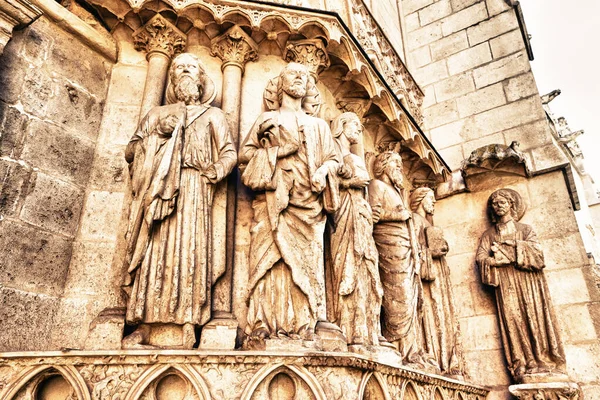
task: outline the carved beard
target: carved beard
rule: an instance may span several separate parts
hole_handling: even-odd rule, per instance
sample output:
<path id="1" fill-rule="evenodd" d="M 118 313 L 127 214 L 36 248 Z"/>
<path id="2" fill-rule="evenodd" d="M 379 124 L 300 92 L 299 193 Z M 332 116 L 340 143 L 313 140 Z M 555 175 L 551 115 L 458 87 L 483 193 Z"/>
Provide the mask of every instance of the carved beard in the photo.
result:
<path id="1" fill-rule="evenodd" d="M 290 96 L 296 99 L 305 97 L 307 92 L 307 88 L 303 85 L 297 84 L 292 84 L 288 86 L 283 88 L 283 91 Z"/>
<path id="2" fill-rule="evenodd" d="M 179 79 L 175 84 L 174 88 L 174 92 L 177 99 L 181 101 L 185 102 L 186 105 L 198 103 L 201 95 L 201 91 L 197 81 L 194 80 L 191 76 L 187 75 L 182 75 Z"/>
<path id="3" fill-rule="evenodd" d="M 402 188 L 403 186 L 403 177 L 402 173 L 395 170 L 388 172 L 388 176 L 391 182 L 395 187 Z"/>

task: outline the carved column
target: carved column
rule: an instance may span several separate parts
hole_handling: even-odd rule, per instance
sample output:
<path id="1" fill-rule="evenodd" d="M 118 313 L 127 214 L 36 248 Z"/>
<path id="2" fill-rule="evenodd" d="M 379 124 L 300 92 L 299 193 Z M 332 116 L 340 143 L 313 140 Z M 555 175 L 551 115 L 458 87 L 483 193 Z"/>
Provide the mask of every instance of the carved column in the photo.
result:
<path id="1" fill-rule="evenodd" d="M 140 113 L 140 118 L 144 116 L 153 107 L 161 104 L 167 78 L 167 74 L 170 63 L 174 55 L 181 52 L 185 49 L 186 41 L 186 35 L 158 13 L 144 25 L 133 33 L 134 44 L 136 49 L 147 52 L 148 68 Z"/>
<path id="2" fill-rule="evenodd" d="M 12 32 L 15 26 L 29 24 L 42 15 L 42 11 L 32 3 L 26 0 L 0 0 L 0 55 L 1 55 L 5 46 L 12 36 Z"/>
<path id="3" fill-rule="evenodd" d="M 321 39 L 304 39 L 306 40 L 290 41 L 287 43 L 284 55 L 284 60 L 288 62 L 295 62 L 305 65 L 308 69 L 315 83 L 318 81 L 318 74 L 330 65 L 330 61 L 326 50 L 325 45 Z"/>
<path id="4" fill-rule="evenodd" d="M 213 39 L 211 43 L 211 53 L 222 60 L 223 83 L 222 90 L 222 110 L 225 112 L 236 149 L 239 147 L 240 139 L 239 125 L 240 117 L 242 76 L 244 72 L 245 64 L 249 61 L 255 61 L 258 57 L 258 45 L 236 24 L 223 34 Z M 213 290 L 213 321 L 203 328 L 200 347 L 205 348 L 209 347 L 214 348 L 214 344 L 209 343 L 212 325 L 225 325 L 233 329 L 234 337 L 237 329 L 237 324 L 233 318 L 232 310 L 233 277 L 234 255 L 235 221 L 237 206 L 237 186 L 239 178 L 239 173 L 236 168 L 228 178 L 227 187 L 226 224 L 226 270 L 224 274 L 216 284 Z M 222 335 L 223 328 L 216 330 L 218 335 Z"/>

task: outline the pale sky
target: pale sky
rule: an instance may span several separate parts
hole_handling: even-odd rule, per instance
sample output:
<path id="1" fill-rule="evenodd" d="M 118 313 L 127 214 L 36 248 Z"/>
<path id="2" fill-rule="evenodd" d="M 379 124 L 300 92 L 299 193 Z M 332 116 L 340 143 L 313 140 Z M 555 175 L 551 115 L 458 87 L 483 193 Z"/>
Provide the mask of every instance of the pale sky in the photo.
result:
<path id="1" fill-rule="evenodd" d="M 528 32 L 532 37 L 531 41 L 535 58 L 532 66 L 540 94 L 545 94 L 555 89 L 561 89 L 562 94 L 549 104 L 557 118 L 564 115 L 572 131 L 584 130 L 585 134 L 579 137 L 578 141 L 584 152 L 587 170 L 591 173 L 597 185 L 600 184 L 600 35 L 598 19 L 600 15 L 600 0 L 520 0 Z"/>

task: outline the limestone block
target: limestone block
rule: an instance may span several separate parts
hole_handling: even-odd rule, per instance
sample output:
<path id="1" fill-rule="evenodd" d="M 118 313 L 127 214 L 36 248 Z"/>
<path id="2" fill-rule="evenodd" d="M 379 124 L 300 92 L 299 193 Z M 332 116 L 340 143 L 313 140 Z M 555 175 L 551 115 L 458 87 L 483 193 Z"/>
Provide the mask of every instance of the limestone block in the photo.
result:
<path id="1" fill-rule="evenodd" d="M 0 351 L 37 351 L 49 349 L 49 339 L 54 317 L 58 304 L 58 298 L 26 292 L 0 286 L 0 327 Z"/>
<path id="2" fill-rule="evenodd" d="M 574 344 L 580 342 L 596 340 L 598 336 L 594 326 L 594 324 L 586 304 L 576 304 L 557 307 L 556 310 L 557 315 L 559 315 L 558 322 L 561 329 L 563 340 L 567 343 Z"/>
<path id="3" fill-rule="evenodd" d="M 535 229 L 539 238 L 544 239 L 564 236 L 569 233 L 573 233 L 578 232 L 578 226 L 572 208 L 570 204 L 564 204 L 560 203 L 545 203 L 539 207 L 529 206 L 531 207 L 523 219 L 523 223 L 531 224 Z"/>
<path id="4" fill-rule="evenodd" d="M 25 112 L 40 118 L 45 118 L 48 102 L 54 91 L 56 83 L 54 81 L 43 69 L 34 68 L 32 69 L 28 69 L 21 89 L 20 100 Z"/>
<path id="5" fill-rule="evenodd" d="M 450 75 L 455 75 L 464 71 L 475 68 L 492 60 L 491 52 L 488 43 L 486 42 L 462 51 L 449 57 L 447 61 L 448 65 L 448 70 Z"/>
<path id="6" fill-rule="evenodd" d="M 506 100 L 502 83 L 496 84 L 458 98 L 456 99 L 458 111 L 461 118 L 467 117 L 485 111 L 489 110 L 502 105 L 506 103 Z M 498 143 L 496 142 L 490 141 L 489 143 Z"/>
<path id="7" fill-rule="evenodd" d="M 90 178 L 88 187 L 97 190 L 106 190 L 115 192 L 125 192 L 129 191 L 129 175 L 128 166 L 124 155 L 125 147 L 121 145 L 117 146 L 100 146 L 96 149 Z"/>
<path id="8" fill-rule="evenodd" d="M 512 8 L 508 3 L 506 0 L 486 0 L 486 5 L 490 16 L 492 16 L 503 12 L 511 9 Z"/>
<path id="9" fill-rule="evenodd" d="M 90 174 L 94 151 L 94 143 L 84 138 L 71 134 L 61 127 L 35 119 L 30 122 L 23 151 L 22 158 L 31 165 L 41 169 L 63 179 L 69 180 L 80 185 L 86 185 Z"/>
<path id="10" fill-rule="evenodd" d="M 520 150 L 525 151 L 534 148 L 540 147 L 552 143 L 551 131 L 547 119 L 539 119 L 541 120 L 526 124 L 504 131 L 504 135 L 508 144 L 514 140 L 518 140 L 520 144 Z"/>
<path id="11" fill-rule="evenodd" d="M 464 120 L 459 120 L 430 130 L 431 140 L 435 147 L 440 151 L 452 146 L 459 145 L 463 140 L 461 135 L 465 122 Z M 458 167 L 464 158 L 461 154 L 459 161 L 454 158 L 458 156 L 453 157 L 455 162 L 459 162 Z M 443 156 L 442 156 L 446 162 L 450 162 Z"/>
<path id="12" fill-rule="evenodd" d="M 542 170 L 569 162 L 564 154 L 555 144 L 549 144 L 542 147 L 534 148 L 531 152 L 533 161 L 533 165 L 536 170 Z"/>
<path id="13" fill-rule="evenodd" d="M 33 225 L 52 231 L 58 232 L 68 236 L 72 236 L 76 234 L 83 201 L 83 193 L 80 189 L 72 185 L 56 179 L 42 173 L 38 173 L 31 192 L 26 199 L 21 214 L 21 219 Z"/>
<path id="14" fill-rule="evenodd" d="M 42 231 L 16 221 L 5 219 L 0 222 L 0 248 L 4 251 L 0 261 L 0 285 L 30 292 L 54 296 L 61 296 L 64 286 L 71 256 L 71 242 L 63 237 Z"/>
<path id="15" fill-rule="evenodd" d="M 467 33 L 470 45 L 472 46 L 479 43 L 483 42 L 501 35 L 506 32 L 519 28 L 517 19 L 513 11 L 506 11 L 491 18 L 467 29 Z"/>
<path id="16" fill-rule="evenodd" d="M 477 88 L 481 88 L 528 71 L 530 71 L 529 61 L 525 52 L 519 52 L 493 62 L 481 67 L 474 69 L 474 75 L 475 83 Z"/>
<path id="17" fill-rule="evenodd" d="M 438 150 L 438 152 L 446 162 L 447 162 L 451 169 L 455 170 L 459 168 L 461 164 L 464 159 L 464 154 L 461 145 L 455 145 L 447 148 Z"/>
<path id="18" fill-rule="evenodd" d="M 482 0 L 451 0 L 452 9 L 456 12 L 461 10 L 474 4 L 481 1 Z"/>
<path id="19" fill-rule="evenodd" d="M 107 102 L 114 103 L 121 103 L 129 105 L 141 105 L 147 70 L 147 66 L 141 65 L 116 64 L 113 68 L 111 75 L 110 85 L 107 96 Z"/>
<path id="20" fill-rule="evenodd" d="M 485 4 L 484 2 L 480 2 L 453 14 L 442 21 L 442 31 L 444 36 L 447 36 L 453 33 L 485 20 L 488 16 Z"/>
<path id="21" fill-rule="evenodd" d="M 503 82 L 506 95 L 508 101 L 514 101 L 531 95 L 538 94 L 538 90 L 533 74 L 530 72 L 520 75 Z"/>
<path id="22" fill-rule="evenodd" d="M 0 188 L 0 220 L 4 217 L 16 217 L 20 212 L 21 207 L 29 189 L 30 181 L 32 173 L 31 169 L 20 163 L 9 160 L 0 159 L 0 175 L 2 177 L 2 185 Z"/>
<path id="23" fill-rule="evenodd" d="M 46 118 L 58 123 L 63 127 L 72 132 L 80 136 L 93 140 L 97 138 L 102 117 L 104 102 L 100 100 L 95 96 L 90 95 L 85 89 L 66 80 L 59 80 L 55 86 L 53 93 L 49 100 L 47 107 Z"/>
<path id="24" fill-rule="evenodd" d="M 439 62 L 432 63 L 415 71 L 416 80 L 420 83 L 418 84 L 425 86 L 439 81 L 449 76 L 448 75 L 446 64 L 446 60 L 440 60 Z"/>
<path id="25" fill-rule="evenodd" d="M 467 39 L 466 30 L 462 30 L 453 34 L 436 41 L 430 44 L 431 52 L 433 60 L 439 60 L 447 57 L 458 52 L 468 48 L 469 44 Z"/>
<path id="26" fill-rule="evenodd" d="M 569 376 L 576 381 L 582 383 L 597 382 L 597 379 L 600 375 L 600 360 L 597 355 L 600 354 L 600 345 L 596 343 L 584 345 L 586 344 L 570 345 L 568 343 L 565 347 L 565 353 L 567 361 L 567 371 Z"/>
<path id="27" fill-rule="evenodd" d="M 434 85 L 430 85 L 423 88 L 424 95 L 424 99 L 422 107 L 424 109 L 433 105 L 437 103 L 434 87 Z M 424 132 L 427 136 L 430 132 Z"/>
<path id="28" fill-rule="evenodd" d="M 437 22 L 411 32 L 408 35 L 408 44 L 407 46 L 409 50 L 412 50 L 428 44 L 440 39 L 442 36 L 441 23 Z"/>
<path id="29" fill-rule="evenodd" d="M 432 62 L 432 60 L 430 51 L 428 46 L 424 46 L 411 52 L 410 56 L 412 60 L 412 64 L 415 68 L 419 68 Z"/>
<path id="30" fill-rule="evenodd" d="M 29 62 L 38 67 L 42 65 L 47 58 L 49 50 L 53 42 L 53 39 L 49 32 L 39 28 L 43 23 L 39 23 L 33 26 L 30 26 L 17 34 L 15 34 L 12 40 L 23 40 L 23 46 L 20 54 L 25 57 Z"/>
<path id="31" fill-rule="evenodd" d="M 457 254 L 468 253 L 473 253 L 476 251 L 479 241 L 479 235 L 483 232 L 482 227 L 485 228 L 481 222 L 477 221 L 469 221 L 468 223 L 464 223 L 460 225 L 455 225 L 445 229 L 445 236 L 449 244 L 449 247 L 454 249 Z"/>
<path id="32" fill-rule="evenodd" d="M 438 20 L 451 14 L 452 10 L 449 0 L 440 0 L 422 9 L 418 12 L 421 26 L 424 26 Z"/>
<path id="33" fill-rule="evenodd" d="M 491 288 L 481 284 L 481 279 L 478 275 L 478 279 L 474 282 L 471 283 L 471 296 L 473 300 L 474 305 L 474 309 L 475 315 L 497 315 L 496 296 L 494 290 Z M 478 266 L 476 266 L 478 274 L 480 272 Z"/>
<path id="34" fill-rule="evenodd" d="M 90 323 L 90 329 L 85 341 L 85 349 L 94 350 L 109 349 L 107 350 L 120 349 L 121 347 L 121 340 L 123 336 L 124 326 L 124 317 L 125 309 L 110 309 L 104 311 Z"/>
<path id="35" fill-rule="evenodd" d="M 497 317 L 495 314 L 489 314 L 459 319 L 462 333 L 463 345 L 466 351 L 474 351 L 478 350 L 482 351 L 489 350 L 502 350 L 502 345 Z"/>
<path id="36" fill-rule="evenodd" d="M 587 263 L 587 255 L 583 246 L 580 233 L 576 232 L 549 239 L 545 239 L 542 244 L 543 245 L 546 265 L 547 270 L 551 271 L 575 267 L 579 267 Z"/>
<path id="37" fill-rule="evenodd" d="M 466 351 L 464 355 L 468 372 L 472 382 L 479 384 L 490 386 L 504 386 L 510 384 L 510 379 L 506 367 L 503 351 L 499 350 L 471 351 Z"/>
<path id="38" fill-rule="evenodd" d="M 445 124 L 450 121 L 453 121 L 459 118 L 456 101 L 452 100 L 449 100 L 430 107 L 424 110 L 424 114 L 425 126 L 429 129 Z"/>
<path id="39" fill-rule="evenodd" d="M 18 55 L 22 44 L 11 39 L 6 46 L 0 58 L 0 86 L 3 90 L 0 90 L 0 99 L 10 104 L 13 104 L 17 102 L 23 86 L 25 77 L 27 70 L 21 66 L 22 58 Z"/>
<path id="40" fill-rule="evenodd" d="M 473 282 L 478 282 L 480 279 L 480 275 L 479 270 L 475 262 L 475 253 L 462 253 L 464 254 L 450 255 L 446 257 L 450 272 L 450 279 L 453 285 L 467 285 Z"/>
<path id="41" fill-rule="evenodd" d="M 480 138 L 473 140 L 465 142 L 462 144 L 464 154 L 469 154 L 473 151 L 483 146 L 487 145 L 491 143 L 503 144 L 507 144 L 503 133 L 499 132 L 491 135 L 484 136 Z"/>
<path id="42" fill-rule="evenodd" d="M 581 269 L 577 268 L 557 271 L 546 271 L 545 274 L 547 278 L 549 288 L 554 305 L 558 306 L 561 305 L 581 303 L 590 301 L 590 298 L 585 279 Z"/>
<path id="43" fill-rule="evenodd" d="M 418 14 L 417 12 L 406 15 L 404 19 L 405 24 L 406 32 L 411 32 L 417 29 L 421 26 L 420 23 Z"/>
<path id="44" fill-rule="evenodd" d="M 102 299 L 82 296 L 76 297 L 63 297 L 60 301 L 53 323 L 50 344 L 53 349 L 83 349 L 86 338 L 88 334 L 90 322 L 95 318 L 106 305 Z"/>
<path id="45" fill-rule="evenodd" d="M 405 15 L 407 15 L 415 12 L 435 2 L 435 0 L 403 0 L 402 4 Z"/>
<path id="46" fill-rule="evenodd" d="M 565 208 L 565 209 L 571 207 L 571 202 L 566 183 L 563 174 L 559 170 L 551 173 L 543 174 L 537 176 L 533 179 L 528 181 L 529 191 L 536 200 L 543 199 L 547 203 L 556 203 Z M 565 215 L 573 214 L 568 211 L 563 211 Z"/>
<path id="47" fill-rule="evenodd" d="M 581 388 L 583 394 L 582 397 L 587 400 L 600 400 L 600 385 L 582 385 Z"/>
<path id="48" fill-rule="evenodd" d="M 109 103 L 105 108 L 98 142 L 104 145 L 117 145 L 124 146 L 128 144 L 138 125 L 140 108 L 139 106 L 122 105 Z"/>
<path id="49" fill-rule="evenodd" d="M 25 134 L 29 121 L 28 117 L 16 108 L 8 106 L 6 103 L 0 101 L 0 156 L 6 156 L 15 159 L 19 158 L 22 151 Z"/>
<path id="50" fill-rule="evenodd" d="M 215 349 L 232 350 L 235 348 L 238 329 L 238 322 L 234 319 L 215 319 L 203 326 L 200 338 L 199 349 Z"/>
<path id="51" fill-rule="evenodd" d="M 110 241 L 116 241 L 119 233 L 118 229 L 123 207 L 124 193 L 101 191 L 91 191 L 87 196 L 81 224 L 81 231 L 80 236 L 83 240 Z"/>
<path id="52" fill-rule="evenodd" d="M 471 71 L 468 71 L 462 74 L 453 76 L 434 84 L 435 94 L 437 101 L 443 101 L 461 96 L 474 91 L 475 90 L 475 86 Z"/>
<path id="53" fill-rule="evenodd" d="M 466 317 L 471 317 L 475 315 L 475 308 L 473 299 L 471 295 L 471 285 L 467 284 L 463 285 L 453 285 L 453 292 L 455 299 L 454 303 L 457 317 L 461 320 Z M 461 326 L 463 325 L 461 321 Z"/>
<path id="54" fill-rule="evenodd" d="M 498 59 L 513 53 L 523 50 L 525 47 L 524 43 L 520 29 L 516 29 L 514 30 L 492 39 L 489 41 L 492 53 L 494 59 Z"/>

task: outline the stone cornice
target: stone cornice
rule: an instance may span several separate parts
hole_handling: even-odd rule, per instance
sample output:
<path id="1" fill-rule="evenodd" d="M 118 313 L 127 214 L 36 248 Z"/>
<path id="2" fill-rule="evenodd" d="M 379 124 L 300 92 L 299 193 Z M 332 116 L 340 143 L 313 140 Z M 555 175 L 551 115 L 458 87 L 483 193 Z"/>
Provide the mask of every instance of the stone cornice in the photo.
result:
<path id="1" fill-rule="evenodd" d="M 30 1 L 24 0 L 0 0 L 0 54 L 1 54 L 6 44 L 12 36 L 12 32 L 15 26 L 29 24 L 38 17 L 42 15 L 42 10 Z"/>

